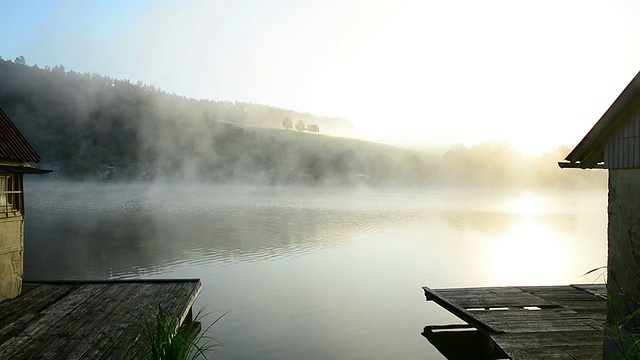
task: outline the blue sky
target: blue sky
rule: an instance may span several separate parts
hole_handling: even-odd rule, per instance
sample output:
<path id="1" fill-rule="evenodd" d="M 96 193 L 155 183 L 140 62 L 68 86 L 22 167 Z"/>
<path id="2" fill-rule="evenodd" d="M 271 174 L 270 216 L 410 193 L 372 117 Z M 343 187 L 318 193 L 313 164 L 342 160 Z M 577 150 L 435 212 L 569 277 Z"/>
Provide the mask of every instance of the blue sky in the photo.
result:
<path id="1" fill-rule="evenodd" d="M 0 55 L 7 59 L 12 59 L 20 55 L 26 56 L 28 64 L 35 64 L 53 66 L 61 64 L 71 70 L 83 72 L 99 72 L 118 69 L 116 63 L 112 68 L 97 66 L 99 59 L 106 56 L 110 57 L 109 50 L 125 37 L 138 18 L 142 18 L 155 6 L 153 1 L 52 1 L 36 0 L 34 1 L 0 1 L 4 14 L 11 14 L 0 26 L 2 30 L 0 37 Z"/>
<path id="2" fill-rule="evenodd" d="M 510 141 L 520 150 L 536 153 L 556 145 L 577 143 L 640 69 L 640 1 L 550 0 L 526 1 L 490 0 L 480 2 L 471 0 L 299 0 L 243 1 L 239 0 L 135 1 L 0 1 L 5 16 L 0 26 L 0 56 L 7 60 L 23 55 L 29 65 L 49 66 L 64 65 L 67 70 L 96 73 L 155 85 L 166 91 L 190 97 L 260 103 L 323 115 L 345 117 L 361 129 L 360 137 L 436 151 L 460 142 L 468 145 L 496 138 Z"/>

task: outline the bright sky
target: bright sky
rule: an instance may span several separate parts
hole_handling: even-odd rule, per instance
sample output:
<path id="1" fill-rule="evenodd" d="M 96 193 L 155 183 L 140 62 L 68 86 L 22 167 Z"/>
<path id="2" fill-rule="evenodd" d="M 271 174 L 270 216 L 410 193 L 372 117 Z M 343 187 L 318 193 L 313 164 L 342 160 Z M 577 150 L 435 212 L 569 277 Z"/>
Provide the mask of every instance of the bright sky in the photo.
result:
<path id="1" fill-rule="evenodd" d="M 0 26 L 0 56 L 8 60 L 23 55 L 29 65 L 64 65 L 67 70 L 91 72 L 153 84 L 166 91 L 190 97 L 259 103 L 322 115 L 345 117 L 364 132 L 361 136 L 438 152 L 457 142 L 469 145 L 493 139 L 506 139 L 521 150 L 535 154 L 561 144 L 576 145 L 640 69 L 640 1 L 634 0 L 483 0 L 398 0 L 378 1 L 322 0 L 266 0 L 262 1 L 220 0 L 184 1 L 116 0 L 34 1 L 0 0 L 3 16 Z"/>

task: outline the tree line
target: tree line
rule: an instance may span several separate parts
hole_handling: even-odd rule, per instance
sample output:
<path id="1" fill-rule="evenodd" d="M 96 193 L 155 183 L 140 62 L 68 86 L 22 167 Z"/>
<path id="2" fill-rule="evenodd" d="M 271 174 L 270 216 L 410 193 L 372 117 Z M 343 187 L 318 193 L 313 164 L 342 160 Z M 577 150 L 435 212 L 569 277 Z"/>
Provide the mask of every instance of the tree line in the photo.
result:
<path id="1" fill-rule="evenodd" d="M 300 132 L 307 131 L 314 133 L 319 133 L 320 131 L 319 125 L 315 124 L 312 124 L 306 125 L 303 120 L 298 120 L 295 124 L 295 129 Z M 284 121 L 283 119 L 282 125 L 286 130 L 290 130 L 294 127 L 294 123 L 292 119 L 289 117 L 285 117 Z"/>
<path id="2" fill-rule="evenodd" d="M 151 85 L 116 79 L 101 75 L 68 71 L 61 65 L 41 69 L 36 65 L 28 66 L 22 57 L 12 61 L 0 60 L 0 105 L 44 160 L 40 166 L 54 168 L 57 177 L 73 179 L 95 179 L 108 168 L 108 178 L 128 180 L 184 180 L 222 183 L 231 182 L 278 184 L 303 184 L 397 186 L 454 186 L 547 187 L 606 186 L 606 178 L 603 173 L 560 170 L 555 163 L 568 153 L 569 148 L 560 148 L 536 157 L 522 155 L 503 142 L 490 142 L 469 147 L 455 146 L 441 156 L 362 141 L 318 134 L 321 126 L 330 128 L 341 121 L 337 118 L 326 118 L 255 104 L 193 99 L 167 93 Z"/>

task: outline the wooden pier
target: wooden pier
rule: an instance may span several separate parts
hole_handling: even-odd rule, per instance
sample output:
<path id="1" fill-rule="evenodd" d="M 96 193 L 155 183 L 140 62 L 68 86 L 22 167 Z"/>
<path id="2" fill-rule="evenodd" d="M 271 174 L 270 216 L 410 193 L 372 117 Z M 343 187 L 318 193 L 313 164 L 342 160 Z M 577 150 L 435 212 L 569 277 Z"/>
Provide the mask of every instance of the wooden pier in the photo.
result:
<path id="1" fill-rule="evenodd" d="M 182 321 L 191 321 L 191 308 L 202 287 L 199 279 L 181 279 L 177 280 L 150 280 L 81 282 L 73 281 L 45 282 L 24 282 L 21 295 L 13 299 L 0 302 L 0 359 L 111 359 L 136 358 L 136 353 L 139 348 L 136 343 L 142 331 L 141 322 L 148 320 L 153 321 L 159 306 L 169 315 Z"/>
<path id="2" fill-rule="evenodd" d="M 465 325 L 443 326 L 427 326 L 423 335 L 438 347 L 438 343 L 442 343 L 442 335 L 438 335 L 439 331 L 460 330 L 460 334 L 470 337 L 461 330 L 477 329 L 490 342 L 485 344 L 484 355 L 474 358 L 498 359 L 502 358 L 519 359 L 603 359 L 603 325 L 606 320 L 606 309 L 607 305 L 606 288 L 604 284 L 587 285 L 554 286 L 498 287 L 443 289 L 434 290 L 427 287 L 423 287 L 427 299 L 435 302 L 468 324 L 467 329 L 463 329 Z M 462 347 L 468 346 L 469 342 L 458 344 Z"/>

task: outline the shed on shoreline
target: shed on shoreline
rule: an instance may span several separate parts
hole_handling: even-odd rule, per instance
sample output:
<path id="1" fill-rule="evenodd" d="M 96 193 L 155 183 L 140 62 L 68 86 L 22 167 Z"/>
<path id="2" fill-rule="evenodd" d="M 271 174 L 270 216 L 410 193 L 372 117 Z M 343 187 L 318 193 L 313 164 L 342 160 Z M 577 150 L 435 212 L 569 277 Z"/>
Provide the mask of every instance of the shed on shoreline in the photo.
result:
<path id="1" fill-rule="evenodd" d="M 23 272 L 24 226 L 24 216 L 25 212 L 23 178 L 23 174 L 43 174 L 51 171 L 37 169 L 31 166 L 28 162 L 40 162 L 40 157 L 10 120 L 0 108 L 0 300 L 14 297 L 20 294 L 22 284 Z"/>
<path id="2" fill-rule="evenodd" d="M 600 168 L 608 170 L 608 246 L 607 279 L 609 302 L 606 329 L 617 329 L 615 334 L 605 334 L 605 358 L 619 359 L 618 347 L 629 348 L 638 336 L 640 328 L 640 316 L 634 315 L 640 308 L 640 113 L 640 73 L 638 73 L 578 145 L 567 156 L 564 162 L 559 163 L 560 168 L 574 168 L 587 169 Z M 611 338 L 623 339 L 622 343 Z"/>

